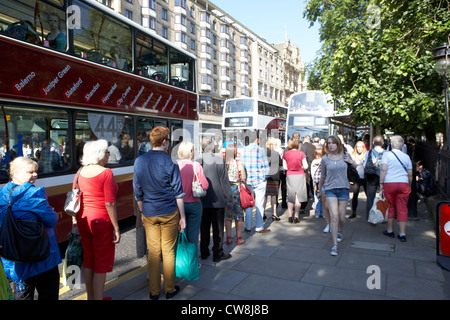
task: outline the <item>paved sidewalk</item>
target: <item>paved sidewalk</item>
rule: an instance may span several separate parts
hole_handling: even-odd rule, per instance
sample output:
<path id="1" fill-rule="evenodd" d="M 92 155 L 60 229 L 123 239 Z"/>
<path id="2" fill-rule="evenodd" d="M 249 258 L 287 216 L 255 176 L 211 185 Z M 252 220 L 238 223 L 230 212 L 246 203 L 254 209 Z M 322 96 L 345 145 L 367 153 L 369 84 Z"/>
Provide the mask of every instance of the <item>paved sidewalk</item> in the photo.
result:
<path id="1" fill-rule="evenodd" d="M 224 245 L 224 251 L 232 253 L 232 258 L 218 263 L 212 262 L 212 254 L 207 260 L 201 260 L 200 277 L 197 281 L 176 280 L 182 291 L 172 300 L 350 300 L 390 300 L 395 299 L 418 300 L 450 300 L 449 284 L 450 274 L 436 265 L 436 243 L 434 222 L 422 203 L 418 204 L 419 219 L 407 223 L 407 242 L 403 243 L 396 238 L 389 238 L 381 234 L 386 225 L 370 226 L 365 220 L 364 208 L 366 203 L 364 193 L 360 193 L 357 218 L 345 220 L 342 242 L 339 245 L 339 256 L 331 256 L 330 252 L 332 245 L 331 234 L 322 232 L 326 224 L 325 219 L 315 219 L 312 209 L 309 215 L 303 215 L 299 224 L 288 224 L 286 210 L 278 210 L 282 221 L 273 221 L 269 217 L 265 224 L 273 231 L 267 234 L 244 233 L 243 237 L 248 241 L 244 245 L 236 246 L 234 236 L 232 245 Z M 149 295 L 146 268 L 142 267 L 131 274 L 118 279 L 108 285 L 104 295 L 116 300 L 149 300 Z M 163 291 L 159 299 L 164 300 L 165 296 Z M 266 210 L 268 218 L 270 210 Z"/>

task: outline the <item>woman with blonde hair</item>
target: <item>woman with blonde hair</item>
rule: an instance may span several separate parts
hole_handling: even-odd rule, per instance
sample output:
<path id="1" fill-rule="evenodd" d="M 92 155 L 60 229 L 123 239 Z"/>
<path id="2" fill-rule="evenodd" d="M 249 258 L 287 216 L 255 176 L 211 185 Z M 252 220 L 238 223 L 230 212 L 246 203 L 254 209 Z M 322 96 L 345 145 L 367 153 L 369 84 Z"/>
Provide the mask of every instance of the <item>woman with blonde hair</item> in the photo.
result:
<path id="1" fill-rule="evenodd" d="M 37 187 L 33 185 L 37 181 L 38 164 L 30 158 L 21 157 L 17 157 L 10 164 L 10 172 L 11 180 L 4 187 L 0 189 L 0 228 L 4 220 L 8 206 L 9 201 L 11 201 L 11 213 L 15 219 L 19 219 L 31 221 L 42 221 L 48 234 L 50 243 L 50 255 L 42 261 L 29 263 L 17 263 L 1 258 L 5 271 L 13 281 L 23 283 L 24 289 L 17 293 L 21 300 L 34 300 L 36 290 L 38 294 L 38 300 L 58 300 L 59 294 L 59 273 L 58 264 L 62 262 L 55 232 L 55 226 L 58 220 L 58 215 L 50 205 L 47 200 L 47 195 L 44 187 Z"/>
<path id="2" fill-rule="evenodd" d="M 354 148 L 352 153 L 352 157 L 356 164 L 356 168 L 359 176 L 359 181 L 353 184 L 352 210 L 352 213 L 349 219 L 356 218 L 356 211 L 358 203 L 358 198 L 361 185 L 364 187 L 364 191 L 366 190 L 364 174 L 364 162 L 367 151 L 364 141 L 357 141 Z"/>
<path id="3" fill-rule="evenodd" d="M 235 220 L 236 236 L 236 242 L 238 246 L 246 242 L 242 238 L 242 224 L 245 214 L 245 213 L 241 206 L 240 199 L 239 186 L 240 182 L 245 184 L 246 180 L 246 175 L 244 167 L 241 162 L 236 160 L 237 156 L 237 147 L 233 144 L 227 144 L 225 152 L 226 166 L 231 187 L 232 196 L 225 209 L 225 227 L 227 238 L 226 242 L 229 246 L 231 243 L 231 239 L 232 221 Z"/>
<path id="4" fill-rule="evenodd" d="M 183 191 L 185 194 L 183 198 L 186 221 L 186 228 L 185 230 L 188 241 L 196 244 L 196 249 L 199 241 L 199 235 L 203 208 L 200 198 L 193 195 L 192 186 L 193 179 L 199 180 L 203 189 L 207 191 L 209 184 L 203 172 L 203 169 L 200 163 L 193 161 L 195 150 L 193 143 L 184 141 L 179 146 L 177 154 L 180 161 L 177 162 L 180 169 Z"/>
<path id="5" fill-rule="evenodd" d="M 264 201 L 264 209 L 266 206 L 267 197 L 269 196 L 271 200 L 272 214 L 272 219 L 275 221 L 279 221 L 280 219 L 277 215 L 277 206 L 280 177 L 279 169 L 282 164 L 282 160 L 279 152 L 275 150 L 277 147 L 277 140 L 272 137 L 268 137 L 266 145 L 266 153 L 269 163 L 269 177 L 267 178 L 266 193 Z"/>
<path id="6" fill-rule="evenodd" d="M 334 256 L 338 255 L 337 243 L 343 239 L 342 230 L 343 232 L 343 224 L 345 217 L 347 201 L 349 200 L 349 190 L 350 186 L 347 176 L 348 163 L 355 164 L 351 157 L 348 153 L 344 153 L 344 147 L 340 139 L 335 136 L 328 136 L 326 147 L 326 155 L 322 157 L 321 166 L 321 176 L 318 189 L 318 194 L 322 193 L 322 187 L 324 187 L 326 201 L 331 218 L 330 227 L 332 235 L 333 245 L 330 254 Z"/>

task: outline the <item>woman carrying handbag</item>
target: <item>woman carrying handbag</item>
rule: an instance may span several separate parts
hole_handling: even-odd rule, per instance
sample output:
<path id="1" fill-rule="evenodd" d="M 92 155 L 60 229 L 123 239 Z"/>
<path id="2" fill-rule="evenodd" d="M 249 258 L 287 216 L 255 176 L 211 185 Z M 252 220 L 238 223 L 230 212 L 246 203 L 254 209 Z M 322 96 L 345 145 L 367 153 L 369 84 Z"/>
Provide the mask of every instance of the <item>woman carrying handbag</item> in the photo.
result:
<path id="1" fill-rule="evenodd" d="M 236 236 L 236 242 L 238 246 L 246 242 L 242 237 L 242 224 L 245 214 L 241 204 L 240 191 L 240 185 L 245 184 L 246 178 L 245 170 L 241 162 L 236 160 L 237 154 L 237 147 L 229 143 L 226 148 L 225 155 L 226 153 L 226 163 L 229 181 L 231 185 L 232 199 L 228 203 L 225 209 L 225 228 L 227 237 L 226 244 L 231 246 L 232 240 L 232 221 L 235 220 Z"/>
<path id="2" fill-rule="evenodd" d="M 193 185 L 199 182 L 201 190 L 204 190 L 205 195 L 209 185 L 203 171 L 202 167 L 198 162 L 194 162 L 193 160 L 195 152 L 194 145 L 190 142 L 183 141 L 179 146 L 177 155 L 181 160 L 177 163 L 180 169 L 183 191 L 185 194 L 183 198 L 186 221 L 186 227 L 185 231 L 188 241 L 195 244 L 195 249 L 198 246 L 201 220 L 202 216 L 202 204 L 200 199 L 193 190 Z"/>

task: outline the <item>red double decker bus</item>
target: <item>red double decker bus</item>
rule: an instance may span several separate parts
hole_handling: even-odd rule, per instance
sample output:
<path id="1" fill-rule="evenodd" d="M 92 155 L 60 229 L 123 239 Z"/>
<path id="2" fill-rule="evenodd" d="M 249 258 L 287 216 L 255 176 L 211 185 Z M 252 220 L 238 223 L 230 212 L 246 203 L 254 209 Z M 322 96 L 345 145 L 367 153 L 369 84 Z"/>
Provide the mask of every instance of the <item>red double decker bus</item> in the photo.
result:
<path id="1" fill-rule="evenodd" d="M 148 134 L 153 127 L 160 125 L 170 127 L 173 136 L 193 141 L 198 129 L 198 96 L 196 92 L 196 57 L 95 1 L 88 0 L 0 0 L 0 104 L 2 116 L 0 122 L 0 187 L 9 181 L 9 162 L 18 156 L 31 157 L 39 163 L 39 177 L 35 185 L 45 187 L 51 204 L 61 217 L 57 226 L 59 241 L 65 241 L 71 228 L 71 219 L 63 210 L 66 194 L 71 188 L 75 173 L 79 167 L 84 143 L 89 140 L 106 139 L 110 144 L 111 159 L 109 165 L 119 186 L 117 201 L 119 219 L 132 216 L 134 212 L 132 181 L 134 159 L 149 150 Z"/>

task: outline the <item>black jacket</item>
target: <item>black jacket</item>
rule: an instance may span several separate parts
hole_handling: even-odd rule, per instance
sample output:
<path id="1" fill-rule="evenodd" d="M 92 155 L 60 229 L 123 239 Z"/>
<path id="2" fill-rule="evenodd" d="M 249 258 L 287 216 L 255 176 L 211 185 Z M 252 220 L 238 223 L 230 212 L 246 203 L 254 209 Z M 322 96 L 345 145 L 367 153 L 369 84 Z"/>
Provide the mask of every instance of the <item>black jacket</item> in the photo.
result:
<path id="1" fill-rule="evenodd" d="M 222 157 L 210 152 L 206 152 L 201 159 L 196 160 L 202 165 L 205 176 L 209 184 L 206 196 L 200 198 L 202 202 L 203 208 L 225 208 L 228 202 L 232 199 L 231 186 L 229 180 L 225 161 Z"/>

